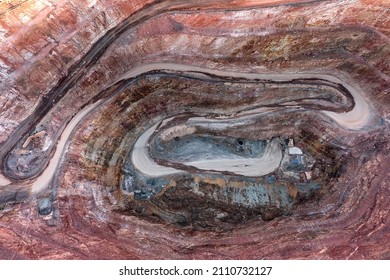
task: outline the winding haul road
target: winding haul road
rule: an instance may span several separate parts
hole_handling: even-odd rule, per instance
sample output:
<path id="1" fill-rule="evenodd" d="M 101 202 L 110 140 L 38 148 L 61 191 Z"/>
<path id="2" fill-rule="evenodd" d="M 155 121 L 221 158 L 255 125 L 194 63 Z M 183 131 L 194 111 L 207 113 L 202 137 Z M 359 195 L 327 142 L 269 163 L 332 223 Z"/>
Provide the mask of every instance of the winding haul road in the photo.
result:
<path id="1" fill-rule="evenodd" d="M 332 83 L 344 86 L 352 96 L 355 102 L 353 109 L 347 112 L 339 113 L 328 111 L 321 111 L 321 113 L 326 115 L 332 119 L 341 126 L 347 129 L 354 130 L 362 129 L 369 124 L 371 114 L 369 105 L 360 91 L 334 76 L 328 74 L 312 73 L 289 73 L 267 74 L 250 73 L 236 72 L 198 67 L 189 65 L 170 63 L 156 63 L 150 64 L 140 65 L 125 74 L 115 82 L 108 87 L 109 88 L 122 80 L 133 79 L 140 75 L 153 71 L 172 71 L 185 72 L 195 76 L 205 74 L 209 74 L 225 78 L 246 79 L 250 81 L 268 80 L 278 82 L 283 81 L 287 82 L 297 79 L 322 79 Z M 238 160 L 225 160 L 221 159 L 207 162 L 193 162 L 188 164 L 196 167 L 200 169 L 207 169 L 211 168 L 218 171 L 231 171 L 235 173 L 247 176 L 261 176 L 270 173 L 279 165 L 281 157 L 281 146 L 272 141 L 263 157 L 256 159 L 251 159 L 253 163 L 246 159 L 242 162 Z M 47 187 L 52 179 L 63 157 L 66 144 L 73 131 L 77 125 L 82 119 L 108 99 L 102 99 L 92 104 L 91 104 L 80 110 L 66 126 L 57 144 L 56 150 L 49 163 L 39 176 L 25 185 L 32 193 L 38 193 Z M 169 175 L 179 173 L 184 171 L 159 165 L 152 160 L 147 153 L 146 148 L 146 143 L 156 127 L 156 125 L 148 129 L 139 137 L 134 146 L 131 160 L 138 170 L 151 177 Z M 14 184 L 0 173 L 0 192 L 6 188 L 12 188 Z M 207 119 L 207 122 L 217 123 L 222 120 L 213 120 Z M 226 119 L 221 121 L 226 123 Z M 249 116 L 241 116 L 246 118 Z"/>
<path id="2" fill-rule="evenodd" d="M 352 96 L 355 102 L 355 106 L 351 111 L 343 113 L 337 113 L 329 111 L 321 111 L 330 117 L 340 125 L 348 129 L 355 130 L 361 129 L 369 122 L 370 116 L 369 106 L 361 91 L 360 91 L 334 76 L 328 74 L 316 73 L 289 73 L 267 74 L 236 72 L 214 69 L 209 69 L 190 65 L 170 63 L 152 63 L 150 64 L 141 65 L 129 71 L 116 81 L 115 83 L 125 79 L 130 79 L 145 73 L 158 70 L 169 70 L 193 73 L 195 75 L 198 73 L 202 73 L 229 78 L 243 78 L 249 80 L 267 80 L 277 82 L 286 82 L 298 79 L 322 79 L 330 82 L 334 84 L 338 84 L 344 86 Z"/>
<path id="3" fill-rule="evenodd" d="M 57 103 L 77 82 L 85 73 L 85 71 L 97 63 L 106 50 L 121 34 L 154 16 L 174 11 L 182 11 L 194 9 L 209 9 L 211 4 L 220 9 L 247 7 L 256 7 L 264 5 L 276 5 L 284 2 L 280 0 L 270 0 L 222 1 L 218 0 L 214 1 L 204 0 L 197 1 L 195 6 L 193 3 L 174 0 L 167 2 L 156 1 L 146 5 L 141 9 L 132 14 L 115 27 L 105 33 L 76 64 L 69 69 L 69 74 L 43 98 L 32 115 L 22 122 L 14 133 L 2 144 L 0 152 L 0 161 L 3 165 L 5 157 L 21 138 L 27 135 L 38 122 L 41 116 L 49 112 Z M 355 106 L 351 111 L 343 113 L 337 113 L 329 111 L 321 111 L 346 129 L 357 130 L 365 127 L 368 123 L 370 118 L 370 109 L 364 97 L 359 91 L 333 76 L 324 74 L 296 74 L 292 73 L 272 74 L 243 73 L 197 67 L 189 65 L 170 63 L 156 63 L 142 65 L 134 68 L 118 80 L 134 78 L 149 71 L 168 70 L 184 72 L 190 72 L 194 75 L 205 73 L 223 77 L 244 78 L 250 80 L 264 79 L 274 81 L 288 81 L 303 78 L 320 78 L 334 83 L 343 85 L 351 94 L 355 101 Z M 0 173 L 0 197 L 5 189 L 9 193 L 12 188 L 20 189 L 22 185 L 34 193 L 41 191 L 50 183 L 61 160 L 68 140 L 77 124 L 88 114 L 106 100 L 101 100 L 81 109 L 66 126 L 63 131 L 57 144 L 56 149 L 50 161 L 40 175 L 33 179 L 21 180 L 14 182 Z M 315 2 L 319 0 L 295 0 L 290 3 Z"/>
<path id="4" fill-rule="evenodd" d="M 231 172 L 240 175 L 256 177 L 254 176 L 262 176 L 270 173 L 276 170 L 279 166 L 282 159 L 282 149 L 278 138 L 274 138 L 266 147 L 262 156 L 255 158 L 243 158 L 238 156 L 230 158 L 217 158 L 213 159 L 187 162 L 182 164 L 202 170 L 208 171 L 227 172 Z M 133 147 L 131 155 L 131 161 L 134 167 L 140 172 L 149 177 L 158 177 L 183 173 L 186 171 L 170 167 L 160 165 L 154 161 L 149 155 L 147 146 L 150 138 L 158 126 L 158 123 L 148 129 L 138 138 Z"/>

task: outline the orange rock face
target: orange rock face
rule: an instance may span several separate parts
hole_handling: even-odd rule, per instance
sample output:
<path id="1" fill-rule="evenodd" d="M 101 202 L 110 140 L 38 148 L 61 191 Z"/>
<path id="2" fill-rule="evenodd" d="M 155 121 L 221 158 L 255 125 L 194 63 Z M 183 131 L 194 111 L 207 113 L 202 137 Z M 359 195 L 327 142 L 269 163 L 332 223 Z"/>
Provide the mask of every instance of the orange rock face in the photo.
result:
<path id="1" fill-rule="evenodd" d="M 390 255 L 389 203 L 390 199 L 389 171 L 390 129 L 390 2 L 385 0 L 262 0 L 216 1 L 40 0 L 0 2 L 0 258 L 5 259 L 316 259 L 388 259 Z"/>

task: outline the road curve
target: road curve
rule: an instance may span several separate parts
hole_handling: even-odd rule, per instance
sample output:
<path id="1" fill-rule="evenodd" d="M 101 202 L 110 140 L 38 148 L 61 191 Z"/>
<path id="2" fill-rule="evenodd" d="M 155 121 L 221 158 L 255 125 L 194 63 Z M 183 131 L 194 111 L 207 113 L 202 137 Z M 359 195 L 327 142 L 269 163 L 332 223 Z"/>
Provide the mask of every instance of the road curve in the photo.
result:
<path id="1" fill-rule="evenodd" d="M 140 75 L 153 71 L 163 70 L 185 72 L 193 73 L 195 75 L 201 73 L 214 75 L 223 78 L 242 78 L 250 80 L 290 81 L 297 79 L 321 79 L 344 86 L 350 93 L 354 99 L 356 105 L 349 112 L 339 113 L 328 111 L 320 111 L 324 114 L 331 118 L 341 126 L 350 130 L 357 130 L 365 128 L 369 124 L 370 118 L 370 107 L 363 95 L 356 89 L 338 78 L 328 74 L 316 73 L 283 73 L 267 74 L 236 72 L 213 69 L 209 69 L 190 65 L 170 63 L 153 63 L 149 64 L 139 65 L 126 73 L 119 79 L 106 88 L 107 89 L 115 85 L 115 83 L 123 80 L 135 78 Z M 68 123 L 59 140 L 54 154 L 43 173 L 34 180 L 29 186 L 33 193 L 37 193 L 46 188 L 52 179 L 58 166 L 68 139 L 76 125 L 89 113 L 105 100 L 100 100 L 87 106 L 83 109 Z M 173 168 L 163 169 L 158 165 L 153 165 L 145 156 L 142 144 L 145 139 L 149 137 L 149 133 L 152 133 L 154 126 L 147 130 L 136 143 L 134 157 L 140 164 L 146 164 L 138 167 L 150 176 L 161 176 L 183 172 Z M 0 185 L 12 188 L 12 184 L 4 176 L 0 174 Z M 204 163 L 194 163 L 194 166 L 202 166 Z"/>
<path id="2" fill-rule="evenodd" d="M 170 63 L 152 63 L 138 66 L 129 71 L 112 84 L 113 85 L 121 80 L 130 79 L 142 74 L 152 71 L 161 70 L 166 70 L 187 72 L 202 73 L 214 75 L 222 77 L 233 78 L 242 78 L 250 80 L 268 80 L 278 82 L 284 81 L 285 82 L 291 81 L 297 79 L 321 79 L 344 86 L 351 94 L 355 101 L 355 105 L 351 111 L 343 113 L 337 113 L 329 111 L 321 111 L 343 127 L 352 130 L 358 130 L 364 128 L 369 123 L 370 117 L 370 109 L 366 99 L 364 97 L 360 91 L 336 77 L 329 74 L 315 73 L 286 73 L 264 74 L 254 73 L 236 72 L 214 69 L 204 68 L 190 65 Z"/>
<path id="3" fill-rule="evenodd" d="M 191 167 L 194 167 L 200 170 L 208 171 L 229 172 L 239 175 L 256 177 L 257 176 L 263 176 L 272 172 L 278 168 L 282 159 L 282 150 L 279 138 L 274 138 L 267 145 L 262 156 L 255 158 L 219 158 L 210 160 L 186 162 L 181 164 Z M 155 162 L 150 156 L 148 152 L 148 145 L 149 139 L 153 134 L 159 124 L 155 124 L 140 135 L 133 147 L 131 154 L 131 162 L 136 169 L 143 174 L 149 177 L 158 177 L 184 173 L 187 171 L 161 165 Z"/>
<path id="4" fill-rule="evenodd" d="M 74 129 L 80 121 L 94 109 L 101 104 L 103 100 L 98 101 L 89 105 L 84 108 L 76 114 L 68 124 L 62 133 L 57 145 L 56 150 L 54 154 L 49 163 L 42 174 L 34 181 L 31 187 L 32 193 L 37 193 L 42 190 L 45 189 L 53 178 L 58 167 L 68 140 L 70 136 Z"/>

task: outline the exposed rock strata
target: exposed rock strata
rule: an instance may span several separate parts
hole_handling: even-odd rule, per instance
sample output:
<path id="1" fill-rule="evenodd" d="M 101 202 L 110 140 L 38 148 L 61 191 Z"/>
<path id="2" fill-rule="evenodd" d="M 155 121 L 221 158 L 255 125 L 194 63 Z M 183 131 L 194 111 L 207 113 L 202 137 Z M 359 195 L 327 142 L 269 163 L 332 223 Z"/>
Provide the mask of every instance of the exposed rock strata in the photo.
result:
<path id="1" fill-rule="evenodd" d="M 138 1 L 86 1 L 83 7 L 76 1 L 23 1 L 0 5 L 0 74 L 2 78 L 0 102 L 0 156 L 2 167 L 0 178 L 0 233 L 2 258 L 220 258 L 386 259 L 390 257 L 389 204 L 389 134 L 390 42 L 390 7 L 387 1 L 374 0 L 306 1 L 183 1 Z M 157 176 L 131 161 L 136 140 L 154 126 L 153 133 L 145 137 L 144 155 L 159 168 L 178 171 Z M 244 173 L 250 159 L 278 159 L 278 164 L 266 172 Z M 222 165 L 227 160 L 247 160 L 245 164 L 233 162 L 233 167 L 210 167 L 210 150 L 201 150 L 208 145 L 216 150 L 215 156 Z M 189 145 L 201 147 L 191 152 Z"/>

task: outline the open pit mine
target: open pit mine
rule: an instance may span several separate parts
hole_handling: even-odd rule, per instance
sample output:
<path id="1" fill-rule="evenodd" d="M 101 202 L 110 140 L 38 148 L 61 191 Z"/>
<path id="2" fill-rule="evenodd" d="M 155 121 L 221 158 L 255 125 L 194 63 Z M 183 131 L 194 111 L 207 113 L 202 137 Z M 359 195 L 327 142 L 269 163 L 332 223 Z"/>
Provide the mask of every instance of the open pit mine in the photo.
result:
<path id="1" fill-rule="evenodd" d="M 100 0 L 0 0 L 0 259 L 390 259 L 390 0 Z"/>

